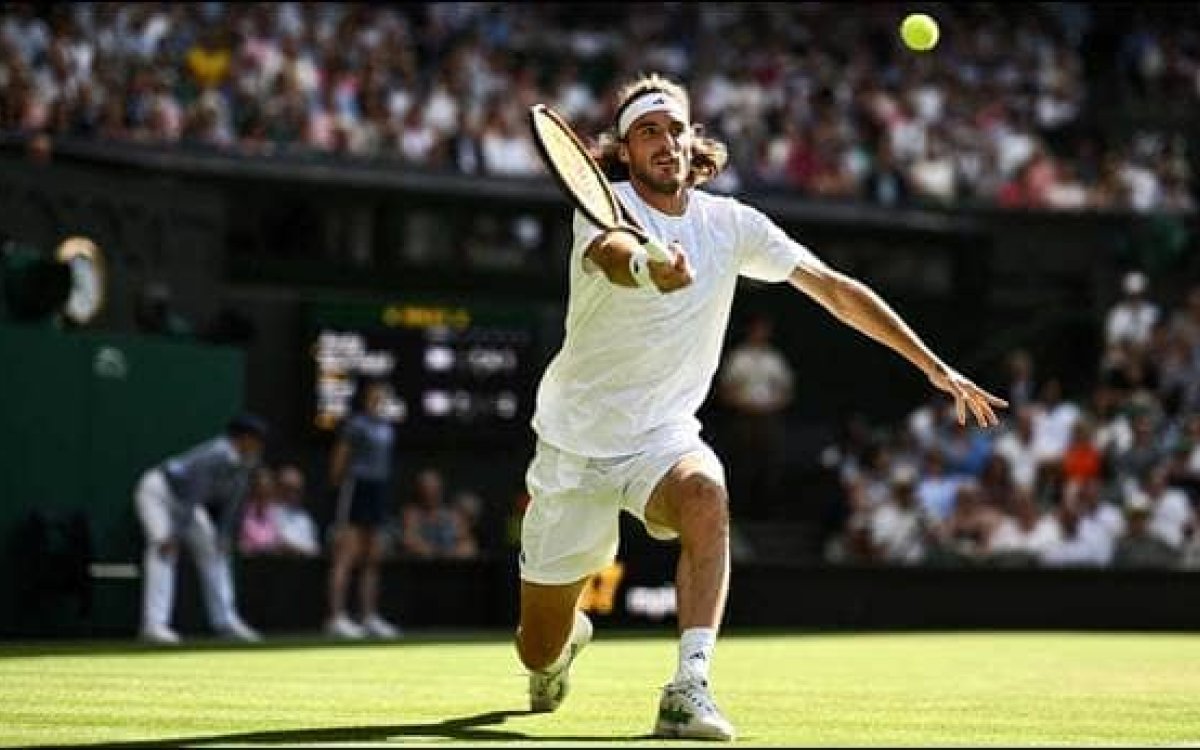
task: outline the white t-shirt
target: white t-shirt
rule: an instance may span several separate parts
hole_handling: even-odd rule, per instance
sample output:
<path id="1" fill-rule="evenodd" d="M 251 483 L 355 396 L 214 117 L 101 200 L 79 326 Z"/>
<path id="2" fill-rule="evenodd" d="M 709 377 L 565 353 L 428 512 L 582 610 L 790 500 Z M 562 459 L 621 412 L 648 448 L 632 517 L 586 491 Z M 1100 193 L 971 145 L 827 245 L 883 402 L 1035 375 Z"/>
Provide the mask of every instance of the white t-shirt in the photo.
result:
<path id="1" fill-rule="evenodd" d="M 1148 530 L 1150 534 L 1156 536 L 1177 550 L 1182 548 L 1185 541 L 1185 529 L 1192 519 L 1193 513 L 1187 494 L 1177 487 L 1168 487 L 1153 501 Z"/>
<path id="2" fill-rule="evenodd" d="M 792 388 L 793 376 L 788 361 L 776 350 L 769 347 L 758 347 L 746 345 L 737 349 L 729 356 L 721 376 L 723 382 L 736 392 L 739 402 L 754 406 L 761 410 L 780 405 Z"/>
<path id="3" fill-rule="evenodd" d="M 599 231 L 576 211 L 569 274 L 569 296 L 563 345 L 546 369 L 538 389 L 533 428 L 540 438 L 562 450 L 593 457 L 613 457 L 633 453 L 651 435 L 697 435 L 701 427 L 695 415 L 710 389 L 719 361 L 739 274 L 763 282 L 784 282 L 797 266 L 820 267 L 821 261 L 760 211 L 733 198 L 692 190 L 684 216 L 669 216 L 645 204 L 627 181 L 614 187 L 643 226 L 662 243 L 679 242 L 687 253 L 696 278 L 690 286 L 664 295 L 653 289 L 616 286 L 583 255 Z"/>
<path id="4" fill-rule="evenodd" d="M 1000 523 L 989 539 L 988 548 L 990 553 L 1025 553 L 1040 556 L 1061 539 L 1061 531 L 1056 520 L 1050 516 L 1044 514 L 1030 530 L 1023 530 L 1014 517 L 1007 517 Z"/>
<path id="5" fill-rule="evenodd" d="M 872 543 L 878 548 L 885 562 L 901 564 L 918 564 L 925 558 L 925 544 L 921 509 L 915 506 L 906 508 L 891 502 L 887 502 L 877 508 L 871 515 L 869 529 Z"/>
<path id="6" fill-rule="evenodd" d="M 1159 317 L 1159 309 L 1155 304 L 1147 301 L 1122 300 L 1111 308 L 1107 316 L 1105 328 L 1106 343 L 1113 345 L 1124 339 L 1144 346 L 1148 341 L 1152 330 Z"/>

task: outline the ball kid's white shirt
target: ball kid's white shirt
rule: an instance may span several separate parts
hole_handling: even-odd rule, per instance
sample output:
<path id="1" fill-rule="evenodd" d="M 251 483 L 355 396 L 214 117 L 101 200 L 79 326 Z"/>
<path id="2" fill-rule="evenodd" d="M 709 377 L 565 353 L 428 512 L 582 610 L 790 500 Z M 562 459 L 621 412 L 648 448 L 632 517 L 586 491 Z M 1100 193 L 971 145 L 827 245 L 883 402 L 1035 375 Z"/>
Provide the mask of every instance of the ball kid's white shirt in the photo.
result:
<path id="1" fill-rule="evenodd" d="M 563 345 L 549 364 L 540 382 L 532 425 L 538 437 L 557 448 L 588 457 L 614 457 L 636 453 L 646 440 L 699 434 L 700 424 L 695 415 L 709 391 L 717 367 L 739 275 L 766 282 L 784 282 L 797 266 L 819 267 L 822 261 L 790 237 L 762 212 L 733 198 L 692 189 L 684 216 L 672 217 L 645 204 L 627 181 L 613 186 L 644 227 L 664 244 L 678 241 L 687 253 L 696 277 L 692 285 L 665 295 L 652 288 L 621 287 L 610 282 L 599 268 L 584 258 L 584 251 L 600 232 L 576 210 L 569 270 L 569 296 Z"/>

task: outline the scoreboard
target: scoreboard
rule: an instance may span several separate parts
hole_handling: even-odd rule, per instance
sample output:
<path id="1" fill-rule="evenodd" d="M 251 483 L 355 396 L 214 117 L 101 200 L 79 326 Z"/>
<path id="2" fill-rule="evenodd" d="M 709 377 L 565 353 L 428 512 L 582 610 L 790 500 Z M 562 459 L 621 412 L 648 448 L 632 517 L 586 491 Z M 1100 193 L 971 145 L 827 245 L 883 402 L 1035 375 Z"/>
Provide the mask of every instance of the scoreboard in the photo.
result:
<path id="1" fill-rule="evenodd" d="M 357 383 L 364 377 L 378 377 L 391 385 L 393 395 L 386 407 L 386 416 L 396 422 L 397 442 L 452 443 L 504 442 L 526 437 L 541 365 L 541 314 L 537 306 L 508 303 L 457 303 L 424 299 L 400 298 L 388 302 L 324 301 L 311 304 L 307 313 L 313 382 L 311 408 L 313 427 L 320 432 L 333 431 L 350 410 Z"/>

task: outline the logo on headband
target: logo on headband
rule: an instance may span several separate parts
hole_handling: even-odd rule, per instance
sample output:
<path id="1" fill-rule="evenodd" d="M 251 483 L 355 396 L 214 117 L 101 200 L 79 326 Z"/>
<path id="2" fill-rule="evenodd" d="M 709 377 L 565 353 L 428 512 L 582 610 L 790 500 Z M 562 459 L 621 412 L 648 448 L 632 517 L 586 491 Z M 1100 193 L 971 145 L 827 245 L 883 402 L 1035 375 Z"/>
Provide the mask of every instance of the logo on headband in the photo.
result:
<path id="1" fill-rule="evenodd" d="M 629 100 L 617 110 L 617 127 L 619 135 L 624 136 L 633 122 L 640 117 L 650 112 L 664 110 L 685 123 L 689 117 L 682 103 L 666 92 L 658 91 L 648 91 Z"/>

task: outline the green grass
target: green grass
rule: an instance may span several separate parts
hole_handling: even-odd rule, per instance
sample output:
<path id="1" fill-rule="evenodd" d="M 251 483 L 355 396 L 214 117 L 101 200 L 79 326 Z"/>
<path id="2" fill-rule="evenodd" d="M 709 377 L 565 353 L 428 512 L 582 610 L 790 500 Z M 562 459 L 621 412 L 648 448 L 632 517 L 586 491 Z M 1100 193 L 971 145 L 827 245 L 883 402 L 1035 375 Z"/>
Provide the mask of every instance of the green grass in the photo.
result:
<path id="1" fill-rule="evenodd" d="M 106 643 L 0 645 L 0 744 L 8 746 L 113 744 L 125 747 L 161 743 L 203 746 L 524 745 L 681 745 L 647 738 L 660 684 L 670 677 L 675 661 L 675 641 L 664 634 L 628 637 L 602 629 L 576 664 L 571 697 L 555 715 L 526 714 L 525 678 L 505 635 L 417 637 L 391 644 L 337 644 L 293 640 L 241 647 L 206 642 L 169 649 Z M 713 674 L 716 699 L 740 731 L 739 744 L 758 746 L 1087 746 L 1200 744 L 1200 636 L 1184 634 L 1066 633 L 895 633 L 889 634 L 726 635 L 719 643 Z"/>

